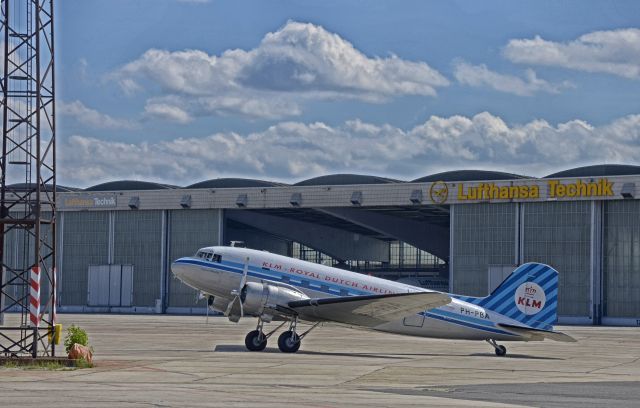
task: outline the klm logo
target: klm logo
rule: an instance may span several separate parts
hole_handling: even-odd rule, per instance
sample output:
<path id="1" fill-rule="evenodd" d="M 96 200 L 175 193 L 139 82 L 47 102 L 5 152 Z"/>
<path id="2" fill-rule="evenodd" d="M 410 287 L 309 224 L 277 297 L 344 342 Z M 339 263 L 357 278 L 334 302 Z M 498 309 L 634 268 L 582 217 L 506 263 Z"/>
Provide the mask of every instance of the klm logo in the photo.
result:
<path id="1" fill-rule="evenodd" d="M 543 289 L 538 284 L 531 282 L 525 282 L 518 287 L 515 293 L 514 300 L 518 309 L 521 312 L 527 315 L 533 315 L 539 313 L 544 308 L 546 301 L 546 297 Z"/>
<path id="2" fill-rule="evenodd" d="M 518 297 L 518 299 L 517 304 L 520 305 L 528 307 L 537 308 L 535 309 L 541 310 L 542 308 L 542 303 L 541 301 L 529 298 L 522 297 Z"/>

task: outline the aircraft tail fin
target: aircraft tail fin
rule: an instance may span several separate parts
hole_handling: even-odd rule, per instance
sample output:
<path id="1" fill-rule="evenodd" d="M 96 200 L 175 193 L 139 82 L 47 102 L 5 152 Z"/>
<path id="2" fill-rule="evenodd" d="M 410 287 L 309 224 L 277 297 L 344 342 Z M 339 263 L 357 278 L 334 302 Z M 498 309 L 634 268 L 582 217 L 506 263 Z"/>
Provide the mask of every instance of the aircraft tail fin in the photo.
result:
<path id="1" fill-rule="evenodd" d="M 557 320 L 557 306 L 558 272 L 548 265 L 537 263 L 526 263 L 515 269 L 489 296 L 482 298 L 467 298 L 461 297 L 461 299 L 478 305 L 513 319 L 523 324 L 533 328 L 545 330 L 552 330 L 553 325 Z"/>

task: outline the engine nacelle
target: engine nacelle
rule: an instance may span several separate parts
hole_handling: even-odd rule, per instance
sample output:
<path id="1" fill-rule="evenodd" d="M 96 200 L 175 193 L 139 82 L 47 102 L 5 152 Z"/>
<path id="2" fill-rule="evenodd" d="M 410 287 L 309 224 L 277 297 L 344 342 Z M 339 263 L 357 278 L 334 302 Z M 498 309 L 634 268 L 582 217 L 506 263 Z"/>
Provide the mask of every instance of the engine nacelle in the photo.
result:
<path id="1" fill-rule="evenodd" d="M 309 299 L 309 297 L 300 292 L 286 287 L 271 285 L 267 283 L 248 282 L 241 291 L 241 300 L 243 304 L 244 314 L 249 315 L 262 316 L 266 308 L 274 309 L 278 306 L 287 307 L 288 303 L 292 301 Z"/>

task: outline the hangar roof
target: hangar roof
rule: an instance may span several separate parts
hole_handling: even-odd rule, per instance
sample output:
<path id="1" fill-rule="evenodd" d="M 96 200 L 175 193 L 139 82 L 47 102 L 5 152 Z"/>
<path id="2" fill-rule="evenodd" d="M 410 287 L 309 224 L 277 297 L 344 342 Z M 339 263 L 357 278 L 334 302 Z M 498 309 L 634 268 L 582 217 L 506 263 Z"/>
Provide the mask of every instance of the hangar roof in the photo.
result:
<path id="1" fill-rule="evenodd" d="M 89 191 L 124 191 L 147 190 L 160 190 L 180 188 L 189 189 L 220 188 L 284 187 L 289 186 L 368 185 L 392 184 L 409 182 L 416 183 L 440 181 L 450 182 L 465 181 L 484 181 L 527 179 L 537 178 L 518 174 L 496 171 L 467 169 L 442 172 L 421 177 L 411 181 L 400 180 L 371 175 L 353 174 L 331 174 L 307 179 L 291 185 L 284 183 L 264 180 L 244 178 L 219 178 L 206 180 L 183 187 L 144 181 L 128 180 L 122 180 L 107 182 L 89 187 L 85 190 L 57 185 L 58 192 Z M 580 167 L 566 170 L 547 175 L 543 178 L 599 177 L 608 176 L 640 175 L 640 165 L 605 164 Z"/>
<path id="2" fill-rule="evenodd" d="M 160 190 L 178 188 L 175 186 L 144 181 L 126 180 L 119 180 L 95 185 L 85 189 L 84 191 L 117 191 L 140 190 Z"/>
<path id="3" fill-rule="evenodd" d="M 579 177 L 587 177 L 592 176 L 597 177 L 627 175 L 636 175 L 640 174 L 640 166 L 613 164 L 607 164 L 603 165 L 594 165 L 575 168 L 558 172 L 545 176 L 545 178 L 556 178 Z"/>
<path id="4" fill-rule="evenodd" d="M 32 183 L 17 183 L 7 186 L 10 190 L 18 191 L 26 191 L 34 188 L 36 184 Z M 56 192 L 69 192 L 80 191 L 81 189 L 59 185 L 56 185 Z M 47 191 L 51 191 L 51 185 L 47 184 L 46 189 Z"/>
<path id="5" fill-rule="evenodd" d="M 369 184 L 380 184 L 397 183 L 402 181 L 393 179 L 369 175 L 347 174 L 334 174 L 332 175 L 327 175 L 304 180 L 294 184 L 294 186 L 310 186 L 333 185 L 346 185 Z"/>
<path id="6" fill-rule="evenodd" d="M 413 180 L 412 182 L 423 182 L 444 181 L 448 182 L 461 181 L 490 180 L 506 180 L 515 179 L 532 178 L 530 177 L 515 174 L 502 172 L 481 170 L 457 170 L 455 171 L 448 171 L 430 175 Z"/>
<path id="7" fill-rule="evenodd" d="M 209 188 L 235 188 L 258 187 L 270 187 L 281 186 L 285 184 L 268 181 L 254 179 L 238 178 L 219 178 L 202 181 L 185 187 L 183 187 L 188 189 Z"/>

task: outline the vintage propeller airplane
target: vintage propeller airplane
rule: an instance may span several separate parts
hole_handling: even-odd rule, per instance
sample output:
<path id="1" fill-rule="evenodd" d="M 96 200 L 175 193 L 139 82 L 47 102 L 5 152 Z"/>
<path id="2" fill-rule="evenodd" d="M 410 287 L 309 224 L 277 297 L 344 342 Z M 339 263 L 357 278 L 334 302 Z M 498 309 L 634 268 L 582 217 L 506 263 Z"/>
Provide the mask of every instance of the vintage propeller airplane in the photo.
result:
<path id="1" fill-rule="evenodd" d="M 537 263 L 527 263 L 517 267 L 488 297 L 471 297 L 444 293 L 261 251 L 239 247 L 213 246 L 199 249 L 194 256 L 177 259 L 171 266 L 173 274 L 186 284 L 200 291 L 208 298 L 210 307 L 225 314 L 234 323 L 247 316 L 258 317 L 257 328 L 246 335 L 245 344 L 250 351 L 260 351 L 266 348 L 268 338 L 288 322 L 288 329 L 279 336 L 278 345 L 281 352 L 290 353 L 298 351 L 304 337 L 321 322 L 329 322 L 386 332 L 425 337 L 452 339 L 484 340 L 494 347 L 497 356 L 506 355 L 506 347 L 497 341 L 538 341 L 546 339 L 569 342 L 576 341 L 566 334 L 552 330 L 556 320 L 558 272 L 548 265 Z M 263 332 L 263 324 L 273 320 L 284 320 L 280 326 L 268 333 Z M 296 332 L 300 320 L 314 323 L 312 327 L 303 333 Z"/>

